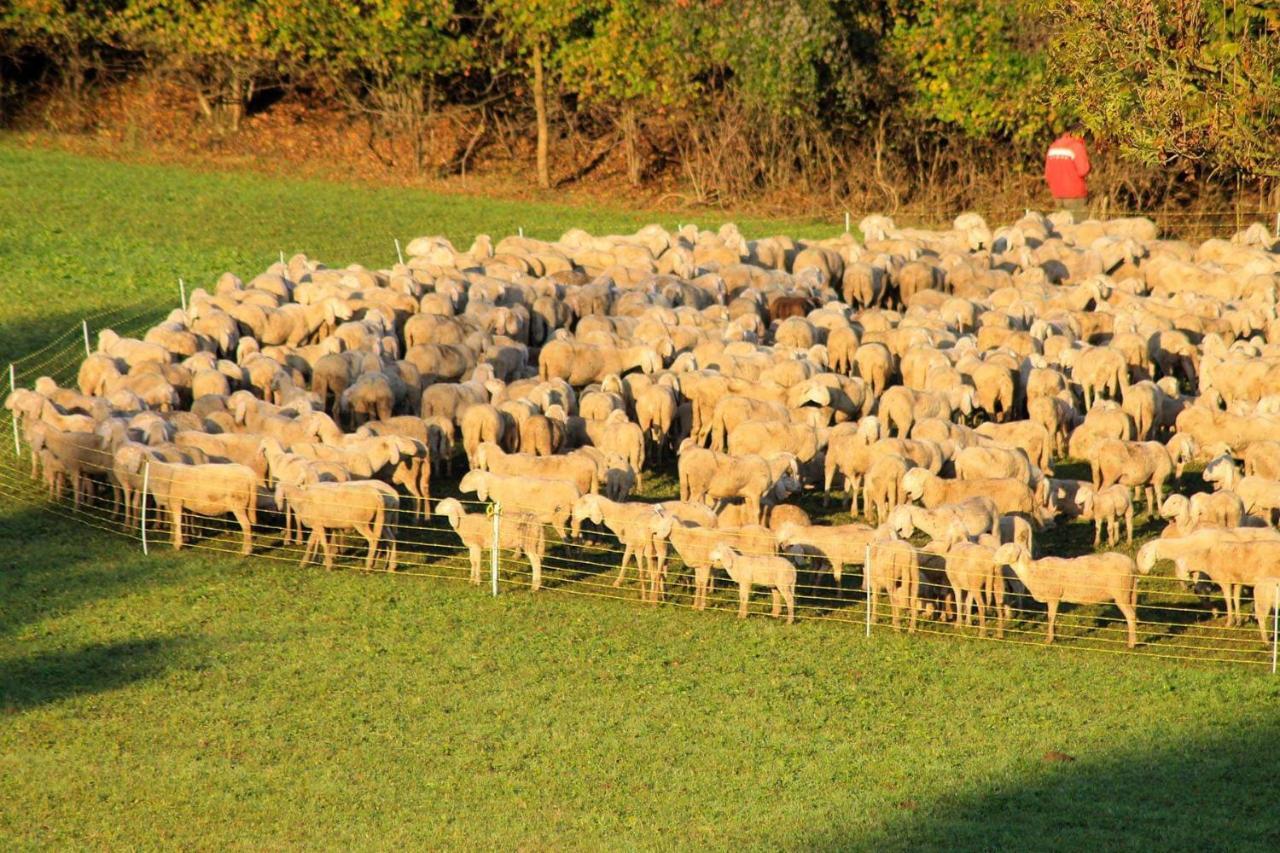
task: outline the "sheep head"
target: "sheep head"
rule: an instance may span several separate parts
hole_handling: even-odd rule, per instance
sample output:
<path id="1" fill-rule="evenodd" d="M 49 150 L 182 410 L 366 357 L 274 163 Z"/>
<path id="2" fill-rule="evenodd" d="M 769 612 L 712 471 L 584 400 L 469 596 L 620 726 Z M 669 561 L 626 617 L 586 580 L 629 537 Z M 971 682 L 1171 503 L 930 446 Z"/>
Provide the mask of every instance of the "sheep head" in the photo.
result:
<path id="1" fill-rule="evenodd" d="M 1015 566 L 1027 564 L 1030 556 L 1022 545 L 1014 542 L 1000 546 L 994 553 L 993 560 L 996 564 Z"/>
<path id="2" fill-rule="evenodd" d="M 447 498 L 437 503 L 435 510 L 435 514 L 441 515 L 448 519 L 450 526 L 456 529 L 460 523 L 461 518 L 463 514 L 463 509 L 461 504 L 456 498 Z"/>
<path id="3" fill-rule="evenodd" d="M 926 485 L 931 477 L 931 473 L 926 469 L 917 467 L 910 470 L 904 475 L 902 482 L 902 488 L 905 495 L 912 501 L 918 500 L 922 497 Z"/>
<path id="4" fill-rule="evenodd" d="M 888 527 L 900 538 L 908 538 L 915 530 L 911 507 L 907 506 L 898 506 L 891 511 L 887 520 Z"/>
<path id="5" fill-rule="evenodd" d="M 487 499 L 488 495 L 488 477 L 487 473 L 478 471 L 470 471 L 460 479 L 458 488 L 460 492 L 475 492 L 478 500 L 483 501 Z"/>
<path id="6" fill-rule="evenodd" d="M 1168 496 L 1159 509 L 1159 513 L 1162 518 L 1173 519 L 1179 519 L 1184 518 L 1189 511 L 1189 502 L 1186 496 L 1177 494 Z"/>

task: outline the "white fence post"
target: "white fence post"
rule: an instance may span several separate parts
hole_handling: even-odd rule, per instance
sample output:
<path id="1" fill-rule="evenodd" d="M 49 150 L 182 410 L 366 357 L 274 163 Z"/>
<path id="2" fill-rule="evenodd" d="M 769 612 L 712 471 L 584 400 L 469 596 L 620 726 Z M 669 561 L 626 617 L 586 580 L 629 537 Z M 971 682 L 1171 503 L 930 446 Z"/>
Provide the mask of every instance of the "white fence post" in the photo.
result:
<path id="1" fill-rule="evenodd" d="M 399 264 L 402 265 L 404 264 L 400 241 L 399 242 L 398 238 L 393 238 Z"/>
<path id="2" fill-rule="evenodd" d="M 871 636 L 872 624 L 872 612 L 871 589 L 870 575 L 871 571 L 871 546 L 868 544 L 865 549 L 863 580 L 863 587 L 865 595 L 866 613 L 865 636 L 869 638 Z"/>
<path id="3" fill-rule="evenodd" d="M 286 262 L 283 250 L 279 250 L 279 261 L 283 266 Z"/>
<path id="4" fill-rule="evenodd" d="M 518 226 L 518 236 L 521 238 L 525 237 L 524 236 L 523 228 L 522 226 Z"/>
<path id="5" fill-rule="evenodd" d="M 849 211 L 844 211 L 844 227 L 845 233 L 850 233 L 851 229 L 851 217 Z"/>
<path id="6" fill-rule="evenodd" d="M 498 597 L 500 546 L 501 518 L 501 504 L 495 501 L 492 505 L 492 521 L 493 525 L 492 534 L 490 570 L 491 568 L 491 590 L 494 597 Z"/>
<path id="7" fill-rule="evenodd" d="M 1273 628 L 1272 641 L 1272 654 L 1271 671 L 1273 675 L 1277 672 L 1277 662 L 1278 640 L 1277 633 L 1280 632 L 1280 584 L 1277 584 L 1275 592 L 1276 596 L 1273 600 L 1272 613 Z"/>
<path id="8" fill-rule="evenodd" d="M 87 324 L 87 320 L 82 319 L 82 327 L 84 342 L 86 357 L 91 356 L 90 339 L 89 332 Z"/>
<path id="9" fill-rule="evenodd" d="M 20 440 L 17 414 L 16 410 L 12 417 L 15 457 L 20 454 Z M 15 370 L 14 364 L 10 362 L 9 369 L 9 382 L 12 394 L 16 389 Z"/>
<path id="10" fill-rule="evenodd" d="M 180 293 L 181 306 L 184 313 L 187 311 L 187 301 L 185 289 L 185 284 L 182 278 L 179 276 L 178 281 Z"/>
<path id="11" fill-rule="evenodd" d="M 140 504 L 140 520 L 142 548 L 145 556 L 149 555 L 147 535 L 147 496 L 149 484 L 149 460 L 144 467 L 144 476 Z"/>
<path id="12" fill-rule="evenodd" d="M 1280 211 L 1277 211 L 1275 219 L 1275 227 L 1273 233 L 1273 237 L 1280 235 Z"/>

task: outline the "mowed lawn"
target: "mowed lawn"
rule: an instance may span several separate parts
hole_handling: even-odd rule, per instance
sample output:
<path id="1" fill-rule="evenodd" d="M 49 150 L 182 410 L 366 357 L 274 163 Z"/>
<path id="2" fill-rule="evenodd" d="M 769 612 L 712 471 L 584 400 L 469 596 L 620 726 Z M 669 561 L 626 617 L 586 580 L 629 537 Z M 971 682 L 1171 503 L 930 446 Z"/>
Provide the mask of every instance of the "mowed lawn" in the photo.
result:
<path id="1" fill-rule="evenodd" d="M 389 848 L 395 847 L 652 848 L 672 847 L 1126 849 L 1197 847 L 1275 850 L 1280 842 L 1274 790 L 1280 681 L 1266 670 L 947 638 L 903 637 L 881 627 L 869 641 L 856 626 L 802 620 L 793 626 L 557 593 L 489 595 L 460 583 L 299 567 L 274 560 L 173 552 L 162 544 L 144 559 L 135 543 L 73 522 L 30 501 L 13 499 L 0 509 L 0 847 Z M 283 252 L 302 251 L 332 264 L 390 262 L 393 239 L 438 232 L 465 243 L 477 231 L 554 236 L 572 226 L 607 232 L 676 217 L 501 202 L 407 191 L 117 164 L 0 143 L 0 358 L 13 359 L 103 308 L 175 299 L 179 274 L 195 287 L 229 268 L 249 276 Z M 834 225 L 788 223 L 792 234 L 830 234 Z"/>

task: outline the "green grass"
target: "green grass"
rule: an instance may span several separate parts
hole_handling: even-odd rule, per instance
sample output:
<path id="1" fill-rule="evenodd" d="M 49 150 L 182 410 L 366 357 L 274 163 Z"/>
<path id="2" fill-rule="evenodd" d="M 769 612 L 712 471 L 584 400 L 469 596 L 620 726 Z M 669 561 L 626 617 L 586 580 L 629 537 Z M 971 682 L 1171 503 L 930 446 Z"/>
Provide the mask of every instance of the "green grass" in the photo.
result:
<path id="1" fill-rule="evenodd" d="M 2 465 L 0 540 L 0 845 L 7 847 L 671 847 L 1140 849 L 1193 846 L 1275 850 L 1280 838 L 1271 795 L 1280 683 L 1263 670 L 958 639 L 898 636 L 884 627 L 865 640 L 859 626 L 807 619 L 792 626 L 570 595 L 509 591 L 495 599 L 460 582 L 304 569 L 266 555 L 247 559 L 157 546 L 145 560 L 136 544 L 45 509 Z M 635 227 L 651 217 L 222 174 L 210 175 L 21 150 L 0 143 L 0 348 L 12 359 L 95 310 L 172 297 L 174 277 L 206 282 L 226 267 L 250 273 L 284 251 L 304 250 L 332 263 L 388 261 L 390 236 L 442 231 L 459 241 L 478 230 L 555 234 L 572 225 L 599 230 Z"/>

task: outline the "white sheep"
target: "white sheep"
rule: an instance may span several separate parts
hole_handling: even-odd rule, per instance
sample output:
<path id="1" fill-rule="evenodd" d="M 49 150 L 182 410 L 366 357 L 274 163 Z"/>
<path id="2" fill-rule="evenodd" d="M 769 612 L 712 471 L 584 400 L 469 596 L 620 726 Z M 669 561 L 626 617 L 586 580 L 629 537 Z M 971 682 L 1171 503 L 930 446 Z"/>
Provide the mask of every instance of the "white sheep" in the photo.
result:
<path id="1" fill-rule="evenodd" d="M 498 546 L 500 550 L 515 551 L 528 559 L 531 567 L 531 590 L 540 590 L 542 579 L 542 564 L 546 551 L 545 530 L 542 523 L 532 514 L 518 511 L 503 512 L 499 520 L 499 533 Z M 458 499 L 449 498 L 437 503 L 436 513 L 445 517 L 468 551 L 471 583 L 478 585 L 481 581 L 481 564 L 482 552 L 493 548 L 493 519 L 483 513 L 466 513 Z"/>
<path id="2" fill-rule="evenodd" d="M 763 586 L 771 588 L 772 602 L 772 616 L 777 619 L 781 614 L 781 603 L 785 601 L 787 609 L 787 624 L 794 622 L 796 568 L 790 561 L 780 556 L 739 554 L 731 545 L 719 544 L 712 550 L 710 557 L 713 564 L 722 567 L 739 587 L 739 618 L 747 618 L 751 586 Z"/>

